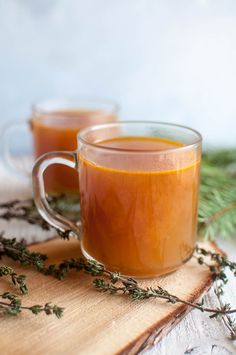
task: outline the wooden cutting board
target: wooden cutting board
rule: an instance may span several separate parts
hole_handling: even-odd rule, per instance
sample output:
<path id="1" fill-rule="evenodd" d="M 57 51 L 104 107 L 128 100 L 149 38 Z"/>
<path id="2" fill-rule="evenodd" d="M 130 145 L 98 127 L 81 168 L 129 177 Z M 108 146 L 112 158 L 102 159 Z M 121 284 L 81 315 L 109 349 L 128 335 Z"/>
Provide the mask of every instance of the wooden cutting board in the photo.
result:
<path id="1" fill-rule="evenodd" d="M 171 305 L 159 300 L 152 299 L 141 301 L 134 301 L 122 295 L 111 295 L 100 292 L 92 287 L 92 278 L 86 274 L 73 272 L 64 281 L 60 281 L 48 276 L 42 275 L 33 270 L 12 264 L 17 272 L 26 274 L 29 287 L 29 296 L 23 296 L 24 305 L 42 304 L 49 301 L 65 308 L 65 314 L 60 320 L 53 316 L 40 315 L 36 316 L 27 312 L 22 313 L 18 318 L 1 314 L 0 353 L 6 355 L 54 354 L 72 355 L 84 354 L 89 355 L 136 354 L 146 349 L 158 341 L 179 322 L 189 309 L 182 305 Z M 192 259 L 179 270 L 165 277 L 151 280 L 140 281 L 143 287 L 160 285 L 170 292 L 190 301 L 197 300 L 212 284 L 211 276 L 207 268 L 197 266 L 196 260 Z M 53 240 L 31 246 L 30 249 L 48 254 L 50 263 L 55 263 L 67 258 L 80 256 L 79 241 L 73 240 L 68 242 L 60 239 Z M 219 251 L 214 243 L 202 243 L 204 248 Z M 6 280 L 6 284 L 1 281 L 0 292 L 12 289 Z"/>

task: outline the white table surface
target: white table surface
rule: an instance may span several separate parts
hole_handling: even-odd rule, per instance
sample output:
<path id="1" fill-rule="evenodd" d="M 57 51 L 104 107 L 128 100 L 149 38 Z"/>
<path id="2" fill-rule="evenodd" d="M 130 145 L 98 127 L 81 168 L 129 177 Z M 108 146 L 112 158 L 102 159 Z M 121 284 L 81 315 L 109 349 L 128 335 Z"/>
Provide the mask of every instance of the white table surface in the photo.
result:
<path id="1" fill-rule="evenodd" d="M 160 342 L 145 352 L 145 355 L 182 355 L 186 354 L 197 355 L 223 355 L 236 354 L 236 343 L 229 339 L 229 332 L 221 320 L 210 320 L 208 315 L 195 310 L 193 310 Z M 32 196 L 30 181 L 22 181 L 7 172 L 0 163 L 0 202 L 19 198 L 23 199 Z M 6 230 L 9 237 L 16 236 L 20 239 L 24 237 L 28 242 L 39 241 L 49 236 L 47 232 L 42 232 L 40 228 L 34 226 L 30 226 L 23 221 L 19 222 L 14 221 L 8 222 L 0 220 L 0 230 Z M 224 300 L 232 304 L 236 309 L 236 279 L 229 276 L 229 282 L 225 289 Z M 228 253 L 230 259 L 236 261 L 236 237 L 234 240 L 226 241 L 219 240 L 218 243 L 221 248 Z M 212 289 L 206 296 L 206 304 L 213 306 L 218 306 L 218 301 Z"/>

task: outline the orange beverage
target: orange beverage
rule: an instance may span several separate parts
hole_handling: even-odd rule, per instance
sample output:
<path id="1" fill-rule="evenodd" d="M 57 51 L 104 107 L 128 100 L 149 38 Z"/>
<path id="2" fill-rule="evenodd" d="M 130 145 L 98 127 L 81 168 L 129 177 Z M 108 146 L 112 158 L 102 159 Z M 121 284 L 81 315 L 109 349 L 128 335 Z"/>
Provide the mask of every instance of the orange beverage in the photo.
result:
<path id="1" fill-rule="evenodd" d="M 199 133 L 189 128 L 165 123 L 151 122 L 119 122 L 95 126 L 82 130 L 78 136 L 78 150 L 73 153 L 69 152 L 53 152 L 41 157 L 35 165 L 33 171 L 33 181 L 35 202 L 39 212 L 45 220 L 61 230 L 71 231 L 81 239 L 81 251 L 88 259 L 94 259 L 113 271 L 119 271 L 124 275 L 144 277 L 152 277 L 167 273 L 177 269 L 190 258 L 194 250 L 196 238 L 199 177 L 201 154 L 201 137 Z M 61 164 L 73 167 L 79 173 L 80 195 L 80 223 L 75 223 L 54 213 L 45 202 L 45 196 L 42 176 L 47 166 L 52 165 L 55 159 Z"/>
<path id="2" fill-rule="evenodd" d="M 34 152 L 35 158 L 37 158 L 46 152 L 63 150 L 64 151 L 74 151 L 77 147 L 77 133 L 83 128 L 91 125 L 116 121 L 117 117 L 115 111 L 110 111 L 103 109 L 60 109 L 62 110 L 34 111 L 31 121 L 31 124 L 33 136 Z M 78 173 L 76 171 L 65 166 L 53 165 L 46 172 L 44 177 L 46 185 L 46 191 L 51 194 L 64 193 L 72 193 L 74 194 L 79 191 Z"/>
<path id="3" fill-rule="evenodd" d="M 81 206 L 83 230 L 83 248 L 87 254 L 102 263 L 109 266 L 110 270 L 118 270 L 125 275 L 148 276 L 169 272 L 189 259 L 192 254 L 196 236 L 196 226 L 198 195 L 199 169 L 200 163 L 193 151 L 172 152 L 165 161 L 162 156 L 151 157 L 143 156 L 137 158 L 128 152 L 125 156 L 121 155 L 109 159 L 109 152 L 105 157 L 97 158 L 96 165 L 85 159 L 81 158 L 79 174 L 80 179 Z M 101 141 L 97 144 L 111 148 L 139 151 L 163 151 L 180 147 L 184 144 L 164 139 L 139 137 L 124 137 Z"/>

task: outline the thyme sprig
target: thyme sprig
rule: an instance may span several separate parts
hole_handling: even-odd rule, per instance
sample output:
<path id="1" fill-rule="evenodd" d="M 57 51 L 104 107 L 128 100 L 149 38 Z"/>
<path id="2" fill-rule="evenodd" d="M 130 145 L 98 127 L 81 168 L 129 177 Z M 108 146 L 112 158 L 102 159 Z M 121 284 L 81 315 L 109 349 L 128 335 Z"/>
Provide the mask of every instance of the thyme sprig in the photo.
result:
<path id="1" fill-rule="evenodd" d="M 1 266 L 0 264 L 0 277 L 6 276 L 10 276 L 13 284 L 18 286 L 20 291 L 23 295 L 26 295 L 28 292 L 28 288 L 25 282 L 26 278 L 26 276 L 21 274 L 19 276 L 11 267 L 3 265 Z"/>
<path id="2" fill-rule="evenodd" d="M 67 276 L 70 270 L 81 271 L 94 277 L 93 283 L 94 287 L 104 292 L 107 292 L 113 294 L 121 293 L 135 300 L 142 300 L 152 298 L 162 299 L 172 304 L 181 303 L 204 312 L 211 313 L 210 318 L 236 313 L 236 309 L 231 309 L 229 305 L 216 308 L 204 307 L 204 298 L 199 302 L 191 302 L 184 300 L 177 296 L 169 293 L 168 291 L 159 286 L 156 288 L 142 288 L 135 279 L 123 276 L 118 272 L 112 272 L 108 270 L 101 264 L 93 260 L 86 260 L 82 258 L 73 258 L 64 261 L 58 265 L 53 264 L 41 270 L 45 275 L 50 275 L 62 280 Z M 236 277 L 236 263 L 231 262 L 225 257 L 219 254 L 209 251 L 197 246 L 196 249 L 196 259 L 199 265 L 207 265 L 214 279 L 221 280 L 226 284 L 227 281 L 224 269 L 229 268 L 231 272 L 233 272 Z M 207 257 L 214 262 L 214 265 L 206 263 L 204 258 Z"/>
<path id="3" fill-rule="evenodd" d="M 127 295 L 133 299 L 138 300 L 142 300 L 150 298 L 154 298 L 163 299 L 172 304 L 181 303 L 204 312 L 211 313 L 211 317 L 217 317 L 221 315 L 227 315 L 236 312 L 236 310 L 229 307 L 210 308 L 204 306 L 204 298 L 199 302 L 194 303 L 186 301 L 175 295 L 171 294 L 166 290 L 159 286 L 155 288 L 142 288 L 135 279 L 123 276 L 118 272 L 112 272 L 108 270 L 101 264 L 93 260 L 88 260 L 81 258 L 73 258 L 65 260 L 57 265 L 53 264 L 46 266 L 44 261 L 48 258 L 43 254 L 30 252 L 26 246 L 20 242 L 16 242 L 15 239 L 8 239 L 1 236 L 0 242 L 5 249 L 5 255 L 12 259 L 21 263 L 21 264 L 34 266 L 36 270 L 46 275 L 50 275 L 62 281 L 71 270 L 82 271 L 94 278 L 93 283 L 94 287 L 104 292 L 108 292 L 112 294 L 119 293 Z M 236 263 L 229 260 L 223 255 L 210 251 L 208 251 L 196 245 L 195 253 L 195 257 L 199 265 L 203 265 L 208 266 L 214 280 L 221 280 L 225 285 L 227 282 L 225 270 L 227 267 L 236 277 Z M 214 264 L 208 263 L 209 258 Z"/>
<path id="4" fill-rule="evenodd" d="M 7 256 L 12 259 L 12 260 L 17 261 L 24 265 L 33 265 L 39 270 L 43 268 L 44 266 L 44 262 L 47 258 L 48 257 L 44 254 L 35 252 L 31 252 L 26 246 L 24 240 L 20 242 L 18 242 L 15 238 L 9 239 L 11 238 L 5 238 L 2 233 L 1 235 L 0 233 L 0 260 L 3 255 Z"/>
<path id="5" fill-rule="evenodd" d="M 195 248 L 195 254 L 200 255 L 202 255 L 201 256 L 197 258 L 199 264 L 203 263 L 203 262 L 207 265 L 204 261 L 203 257 L 210 257 L 211 260 L 217 264 L 215 265 L 208 265 L 210 271 L 215 274 L 215 280 L 221 280 L 223 284 L 225 284 L 229 281 L 225 272 L 227 268 L 233 273 L 234 277 L 236 277 L 236 262 L 231 261 L 224 255 L 210 251 L 208 251 L 203 248 L 202 248 L 197 245 Z"/>
<path id="6" fill-rule="evenodd" d="M 93 282 L 93 286 L 103 292 L 107 292 L 113 294 L 121 293 L 135 300 L 142 300 L 152 298 L 161 299 L 172 304 L 180 303 L 204 312 L 210 313 L 210 318 L 223 316 L 236 313 L 236 309 L 231 309 L 229 305 L 215 308 L 204 307 L 204 298 L 199 302 L 190 302 L 170 293 L 162 287 L 158 286 L 154 288 L 149 287 L 145 288 L 141 287 L 135 279 L 123 276 L 118 272 L 112 272 L 108 270 L 101 264 L 93 260 L 86 260 L 82 258 L 72 258 L 64 261 L 58 264 L 45 265 L 46 256 L 40 253 L 30 252 L 26 246 L 20 242 L 16 242 L 14 238 L 10 239 L 1 236 L 0 242 L 4 247 L 5 253 L 2 249 L 2 253 L 10 258 L 22 264 L 35 267 L 37 271 L 41 272 L 45 275 L 50 275 L 62 281 L 71 270 L 82 271 L 94 278 Z M 206 265 L 209 269 L 214 279 L 221 280 L 224 284 L 228 282 L 225 272 L 226 267 L 236 276 L 236 263 L 232 262 L 222 255 L 197 246 L 195 252 L 195 257 L 199 265 Z M 14 302 L 15 298 L 13 296 L 13 304 L 12 308 L 17 308 Z M 209 258 L 215 264 L 208 264 Z M 44 309 L 41 305 L 39 310 L 43 311 Z M 36 310 L 31 307 L 30 309 Z"/>
<path id="7" fill-rule="evenodd" d="M 228 314 L 226 314 L 221 317 L 221 318 L 224 324 L 228 330 L 230 335 L 230 339 L 232 340 L 236 340 L 236 319 L 230 315 Z M 218 300 L 221 309 L 229 309 L 230 305 L 228 303 L 224 303 L 222 297 L 223 294 L 224 296 L 224 291 L 223 284 L 221 283 L 215 282 L 214 285 L 214 292 Z"/>
<path id="8" fill-rule="evenodd" d="M 214 308 L 204 307 L 204 299 L 200 302 L 197 303 L 189 302 L 169 293 L 168 291 L 159 286 L 156 288 L 142 288 L 135 279 L 123 277 L 117 272 L 112 272 L 106 269 L 103 265 L 91 260 L 85 260 L 80 258 L 78 259 L 73 259 L 65 260 L 57 266 L 55 265 L 50 265 L 47 269 L 43 270 L 45 274 L 49 274 L 63 280 L 68 274 L 69 270 L 74 269 L 78 272 L 82 270 L 94 277 L 93 283 L 94 287 L 104 292 L 108 292 L 112 294 L 119 293 L 125 294 L 135 300 L 142 300 L 150 298 L 154 298 L 163 299 L 172 304 L 181 303 L 204 312 L 211 313 L 211 317 L 215 317 L 221 315 L 235 313 L 236 309 Z M 105 279 L 97 278 L 98 275 L 107 278 Z M 108 277 L 109 282 L 106 281 Z"/>
<path id="9" fill-rule="evenodd" d="M 14 261 L 26 266 L 33 266 L 39 271 L 43 270 L 45 261 L 48 257 L 45 255 L 40 253 L 32 252 L 28 249 L 23 241 L 17 242 L 15 238 L 10 239 L 4 237 L 2 233 L 0 236 L 0 259 L 4 256 L 6 256 Z M 36 315 L 40 313 L 44 313 L 48 315 L 54 314 L 58 319 L 62 316 L 63 312 L 63 308 L 47 303 L 44 306 L 40 305 L 34 305 L 30 307 L 23 306 L 18 296 L 10 292 L 5 292 L 2 294 L 0 294 L 0 310 L 8 314 L 15 315 L 20 314 L 22 310 L 27 310 L 31 312 Z M 11 267 L 3 265 L 4 266 L 0 266 L 0 277 L 6 276 L 10 276 L 13 284 L 18 286 L 21 293 L 25 296 L 28 292 L 28 288 L 25 281 L 26 279 L 25 275 L 18 275 Z"/>
<path id="10" fill-rule="evenodd" d="M 14 316 L 19 315 L 22 311 L 23 310 L 27 310 L 36 315 L 43 312 L 47 315 L 51 315 L 54 314 L 57 318 L 61 318 L 61 317 L 63 313 L 63 308 L 47 303 L 44 305 L 23 306 L 18 296 L 10 292 L 5 292 L 2 294 L 0 294 L 0 298 L 4 301 L 0 301 L 0 311 L 4 312 L 6 314 L 12 315 Z"/>
<path id="11" fill-rule="evenodd" d="M 22 200 L 18 200 L 18 199 L 7 202 L 0 204 L 0 218 L 9 221 L 13 219 L 26 221 L 30 224 L 38 225 L 40 227 L 45 231 L 49 231 L 50 227 L 48 223 L 42 219 L 40 215 L 38 213 L 35 207 L 34 200 L 30 198 L 28 199 Z"/>
<path id="12" fill-rule="evenodd" d="M 16 219 L 17 220 L 22 220 L 34 225 L 40 226 L 43 230 L 48 231 L 52 228 L 47 222 L 42 219 L 37 210 L 35 206 L 33 198 L 29 198 L 24 200 L 18 200 L 18 199 L 6 202 L 0 204 L 0 218 L 8 221 Z M 56 196 L 47 196 L 47 200 L 55 211 L 59 213 L 62 213 L 73 221 L 77 221 L 79 218 L 79 214 L 80 208 L 78 200 L 76 197 L 61 194 Z"/>

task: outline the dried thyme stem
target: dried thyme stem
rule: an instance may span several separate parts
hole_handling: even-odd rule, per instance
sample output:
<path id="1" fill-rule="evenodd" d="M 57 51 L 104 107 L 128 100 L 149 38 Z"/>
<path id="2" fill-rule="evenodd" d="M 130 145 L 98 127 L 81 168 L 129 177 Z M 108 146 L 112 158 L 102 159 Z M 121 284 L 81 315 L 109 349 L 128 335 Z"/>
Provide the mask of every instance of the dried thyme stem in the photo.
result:
<path id="1" fill-rule="evenodd" d="M 28 288 L 25 282 L 26 276 L 24 275 L 19 275 L 10 267 L 6 266 L 2 265 L 4 266 L 0 266 L 0 277 L 6 276 L 10 276 L 12 281 L 13 285 L 18 285 L 21 293 L 25 295 L 26 294 L 28 293 Z"/>
<path id="2" fill-rule="evenodd" d="M 181 303 L 204 312 L 211 313 L 211 318 L 222 315 L 236 313 L 236 309 L 224 308 L 226 307 L 219 308 L 215 308 L 204 307 L 204 301 L 196 303 L 190 302 L 171 294 L 166 290 L 159 286 L 156 288 L 142 288 L 135 279 L 121 276 L 119 272 L 112 272 L 106 269 L 103 265 L 91 260 L 85 260 L 81 258 L 75 259 L 64 260 L 60 265 L 51 265 L 48 267 L 43 269 L 42 272 L 47 275 L 51 275 L 59 279 L 64 279 L 72 268 L 77 271 L 83 271 L 95 278 L 93 282 L 95 288 L 99 289 L 104 292 L 108 292 L 112 294 L 119 293 L 125 294 L 136 300 L 142 300 L 150 298 L 156 298 L 163 299 L 172 304 Z M 209 268 L 213 276 L 226 282 L 224 270 L 228 266 L 234 274 L 236 269 L 236 264 L 231 262 L 226 258 L 220 255 L 198 247 L 196 249 L 198 254 L 197 260 L 200 265 L 204 264 Z M 216 263 L 217 266 L 209 265 L 198 255 L 208 256 Z M 110 282 L 106 283 L 104 279 L 96 278 L 99 276 L 108 278 Z M 221 269 L 216 273 L 217 268 Z M 118 282 L 120 286 L 116 286 Z"/>
<path id="3" fill-rule="evenodd" d="M 221 316 L 222 321 L 229 331 L 231 340 L 236 340 L 236 322 L 234 318 L 231 318 L 229 314 L 225 314 Z M 228 304 L 224 304 L 222 300 L 222 296 L 224 293 L 222 284 L 220 285 L 219 286 L 217 282 L 215 282 L 214 287 L 214 292 L 219 302 L 221 310 L 226 308 L 230 306 Z"/>
<path id="4" fill-rule="evenodd" d="M 204 312 L 211 313 L 211 317 L 235 313 L 236 309 L 232 309 L 224 307 L 215 309 L 207 307 L 204 307 L 203 302 L 197 303 L 190 302 L 182 299 L 177 296 L 171 294 L 166 290 L 159 286 L 156 288 L 142 288 L 137 281 L 132 278 L 123 277 L 120 273 L 107 270 L 103 265 L 91 260 L 85 260 L 81 258 L 65 260 L 58 265 L 51 265 L 46 267 L 44 263 L 47 257 L 43 254 L 31 252 L 27 249 L 25 245 L 15 241 L 15 239 L 10 240 L 1 236 L 0 239 L 2 249 L 1 253 L 21 263 L 34 266 L 39 271 L 47 275 L 51 275 L 59 279 L 65 278 L 70 270 L 83 271 L 95 278 L 93 282 L 94 286 L 104 292 L 108 292 L 113 294 L 118 292 L 129 295 L 132 299 L 141 300 L 152 298 L 159 298 L 173 304 L 177 303 L 181 303 Z M 230 261 L 221 255 L 196 246 L 197 260 L 199 264 L 208 266 L 214 277 L 216 277 L 224 282 L 227 282 L 224 271 L 227 266 L 236 276 L 236 263 Z M 216 266 L 207 264 L 204 259 L 204 257 L 208 257 L 217 264 Z M 96 278 L 99 276 L 108 278 L 110 282 L 106 283 L 104 279 Z M 43 311 L 42 305 L 40 309 L 40 311 Z M 216 271 L 218 267 L 220 271 Z"/>
<path id="5" fill-rule="evenodd" d="M 39 271 L 44 268 L 44 262 L 47 258 L 46 255 L 29 251 L 24 242 L 17 242 L 15 238 L 11 239 L 5 238 L 0 234 L 0 260 L 3 256 L 7 256 L 15 261 L 19 262 L 23 265 L 29 266 L 33 266 Z M 62 316 L 63 312 L 63 308 L 59 307 L 56 305 L 50 305 L 50 303 L 46 303 L 44 306 L 40 305 L 34 305 L 30 307 L 22 306 L 21 301 L 18 297 L 10 292 L 6 292 L 2 294 L 1 293 L 0 298 L 1 298 L 9 302 L 0 301 L 0 309 L 6 313 L 12 315 L 17 315 L 23 310 L 27 310 L 35 314 L 43 313 L 47 315 L 55 314 L 58 319 Z M 28 289 L 25 283 L 25 276 L 16 274 L 14 270 L 8 266 L 2 265 L 4 266 L 0 266 L 0 277 L 5 276 L 10 276 L 13 284 L 18 285 L 22 294 L 28 294 Z"/>
<path id="6" fill-rule="evenodd" d="M 10 239 L 3 236 L 3 234 L 0 234 L 0 260 L 3 255 L 4 255 L 14 260 L 19 262 L 24 265 L 33 265 L 39 270 L 44 267 L 44 262 L 47 258 L 48 257 L 44 254 L 29 251 L 24 242 L 24 241 L 19 242 L 14 238 Z"/>
<path id="7" fill-rule="evenodd" d="M 55 305 L 50 305 L 50 303 L 46 303 L 45 305 L 34 305 L 29 307 L 25 306 L 22 306 L 21 301 L 15 294 L 8 292 L 4 292 L 6 293 L 0 294 L 0 298 L 5 300 L 9 302 L 1 301 L 0 302 L 0 310 L 7 314 L 15 316 L 21 313 L 22 310 L 27 310 L 36 315 L 43 312 L 47 315 L 51 315 L 53 314 L 58 318 L 62 317 L 63 312 L 63 308 L 59 307 Z"/>

